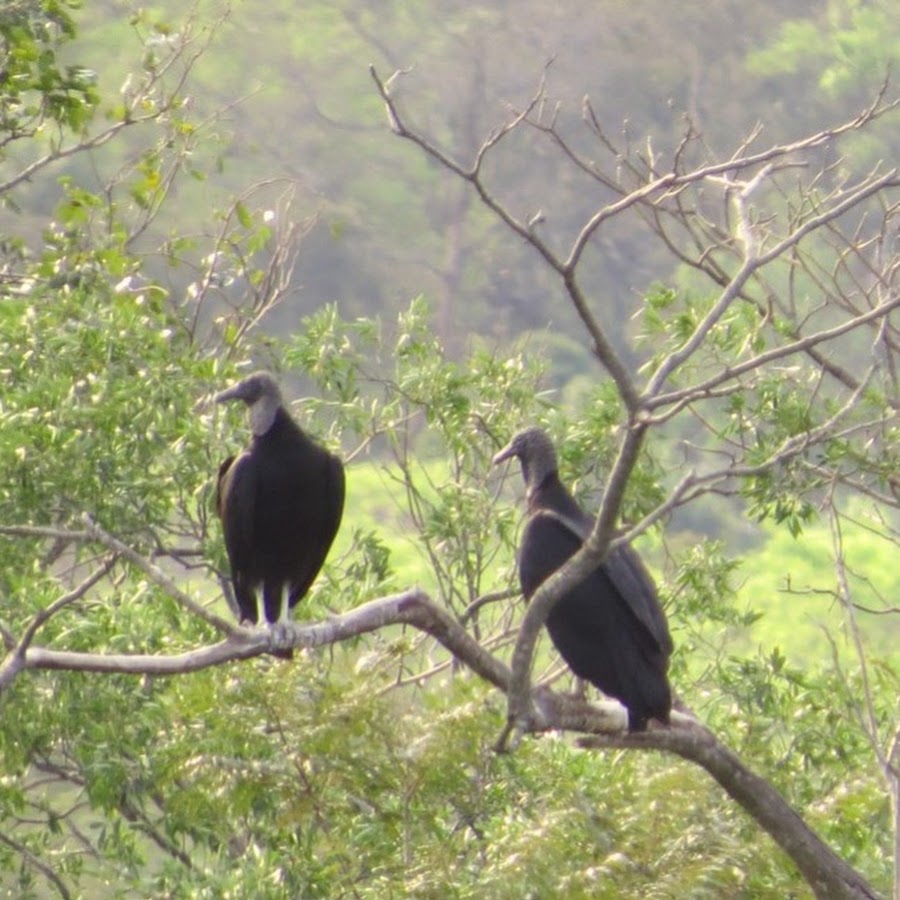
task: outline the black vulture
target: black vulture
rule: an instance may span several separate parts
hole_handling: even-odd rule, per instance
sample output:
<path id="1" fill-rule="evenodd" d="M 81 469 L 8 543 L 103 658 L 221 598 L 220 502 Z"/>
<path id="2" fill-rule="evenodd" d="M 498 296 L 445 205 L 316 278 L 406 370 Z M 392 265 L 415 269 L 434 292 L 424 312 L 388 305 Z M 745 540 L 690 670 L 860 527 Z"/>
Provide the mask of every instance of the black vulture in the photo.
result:
<path id="1" fill-rule="evenodd" d="M 308 437 L 286 411 L 276 380 L 267 372 L 257 372 L 215 396 L 217 402 L 240 400 L 247 405 L 252 438 L 249 449 L 224 461 L 219 468 L 217 490 L 217 511 L 221 518 L 236 600 L 242 622 L 274 624 L 285 620 L 289 611 L 307 592 L 323 564 L 341 522 L 345 493 L 345 477 L 341 461 Z"/>
<path id="2" fill-rule="evenodd" d="M 668 724 L 672 699 L 666 673 L 673 645 L 653 581 L 635 550 L 626 545 L 615 549 L 585 580 L 562 596 L 549 614 L 546 625 L 556 649 L 575 674 L 621 702 L 628 711 L 628 731 L 643 731 L 651 717 Z M 592 527 L 592 519 L 585 515 L 560 480 L 554 446 L 542 429 L 531 427 L 520 432 L 494 458 L 494 465 L 515 456 L 519 459 L 527 491 L 528 520 L 521 539 L 518 562 L 521 588 L 528 601 L 542 582 L 567 561 L 579 548 Z"/>

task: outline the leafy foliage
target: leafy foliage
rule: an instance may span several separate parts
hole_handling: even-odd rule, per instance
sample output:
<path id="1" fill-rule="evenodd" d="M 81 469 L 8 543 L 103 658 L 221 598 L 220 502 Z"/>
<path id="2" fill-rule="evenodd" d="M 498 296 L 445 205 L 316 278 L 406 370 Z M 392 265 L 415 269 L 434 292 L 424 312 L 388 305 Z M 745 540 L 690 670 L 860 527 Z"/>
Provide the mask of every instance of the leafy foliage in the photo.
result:
<path id="1" fill-rule="evenodd" d="M 15 829 L 34 853 L 56 852 L 66 877 L 106 879 L 109 870 L 122 882 L 172 895 L 334 896 L 346 891 L 373 897 L 392 891 L 423 896 L 591 896 L 598 890 L 663 897 L 682 891 L 773 896 L 797 889 L 796 875 L 703 779 L 666 760 L 648 757 L 586 754 L 553 737 L 528 743 L 511 758 L 495 756 L 489 745 L 501 719 L 497 701 L 481 684 L 456 674 L 422 640 L 387 633 L 324 655 L 303 656 L 289 669 L 270 659 L 161 682 L 48 674 L 19 680 L 5 702 L 17 714 L 4 718 L 3 754 L 7 771 L 18 773 L 3 802 L 9 820 L 43 808 L 48 828 Z M 329 308 L 308 322 L 284 358 L 318 380 L 315 399 L 302 404 L 310 426 L 347 446 L 369 446 L 384 439 L 392 455 L 378 462 L 422 534 L 421 547 L 446 603 L 463 619 L 476 591 L 509 569 L 516 517 L 482 481 L 495 431 L 505 433 L 521 410 L 505 404 L 510 389 L 552 415 L 553 426 L 573 438 L 566 465 L 595 467 L 583 418 L 570 425 L 539 397 L 540 370 L 476 350 L 465 365 L 446 360 L 427 326 L 427 309 L 416 301 L 389 335 L 377 321 L 343 321 Z M 672 675 L 705 716 L 801 804 L 817 804 L 820 827 L 870 872 L 886 873 L 887 859 L 860 836 L 883 831 L 887 810 L 871 773 L 847 788 L 847 766 L 866 753 L 866 741 L 853 723 L 853 684 L 789 666 L 777 652 L 765 657 L 736 656 L 722 626 L 739 636 L 758 619 L 733 596 L 735 564 L 713 545 L 688 549 L 668 585 L 668 606 L 679 644 Z M 57 638 L 73 649 L 171 649 L 177 612 L 124 570 L 118 595 L 106 589 L 65 620 Z M 349 606 L 391 580 L 407 583 L 375 526 L 362 525 L 330 564 L 313 604 Z M 67 835 L 92 823 L 99 829 L 103 859 L 76 871 L 77 847 Z M 488 644 L 503 639 L 516 606 L 509 602 L 478 613 L 479 632 Z M 489 528 L 490 557 L 467 552 L 474 526 Z M 52 600 L 57 578 L 47 578 L 44 598 L 22 573 L 34 609 Z M 610 413 L 598 421 L 594 446 L 603 446 L 617 419 Z M 42 798 L 27 786 L 41 771 L 55 787 Z M 75 814 L 59 804 L 74 792 L 89 805 Z M 183 388 L 172 400 L 189 405 L 184 372 L 169 377 Z M 198 467 L 209 463 L 200 445 L 188 455 Z M 156 329 L 138 318 L 130 320 L 138 335 Z M 314 351 L 320 345 L 341 348 L 322 361 Z M 435 667 L 429 678 L 422 678 L 423 651 Z M 177 510 L 159 506 L 160 528 Z M 432 374 L 416 372 L 410 357 Z"/>
<path id="2" fill-rule="evenodd" d="M 95 72 L 82 66 L 64 64 L 61 49 L 74 38 L 76 31 L 73 13 L 79 6 L 76 0 L 13 0 L 0 11 L 0 54 L 3 60 L 3 89 L 0 95 L 0 161 L 12 143 L 35 136 L 41 130 L 50 125 L 60 133 L 68 131 L 80 133 L 92 119 L 99 102 Z"/>
<path id="3" fill-rule="evenodd" d="M 179 653 L 213 640 L 211 630 L 128 561 L 67 537 L 86 513 L 172 573 L 195 601 L 221 610 L 221 539 L 210 524 L 212 481 L 220 457 L 244 441 L 243 431 L 206 404 L 211 390 L 262 358 L 310 395 L 295 408 L 306 427 L 343 452 L 349 463 L 349 503 L 342 538 L 303 614 L 321 617 L 420 579 L 483 646 L 503 655 L 521 615 L 511 570 L 519 515 L 490 458 L 527 421 L 547 426 L 562 449 L 563 476 L 594 509 L 629 418 L 621 397 L 610 384 L 562 384 L 554 361 L 570 347 L 557 342 L 546 359 L 531 339 L 498 347 L 484 339 L 450 340 L 446 304 L 416 299 L 394 316 L 362 317 L 335 303 L 291 323 L 289 339 L 263 338 L 257 327 L 292 288 L 290 202 L 267 187 L 244 192 L 213 217 L 216 235 L 154 232 L 184 172 L 202 178 L 201 123 L 191 117 L 180 76 L 191 71 L 190 32 L 143 13 L 131 24 L 146 30 L 144 66 L 107 113 L 117 126 L 145 112 L 149 138 L 99 187 L 72 161 L 37 250 L 17 238 L 4 243 L 0 306 L 0 357 L 5 388 L 0 404 L 0 525 L 55 527 L 60 537 L 4 536 L 0 544 L 0 624 L 8 650 L 33 622 L 38 645 L 86 653 Z M 0 886 L 10 896 L 336 897 L 789 896 L 804 892 L 799 875 L 752 823 L 692 767 L 645 753 L 585 753 L 560 734 L 527 741 L 510 757 L 490 750 L 503 715 L 499 699 L 426 638 L 397 627 L 283 664 L 266 658 L 166 679 L 51 671 L 23 672 L 4 693 L 0 734 Z M 713 398 L 688 426 L 674 416 L 646 443 L 620 509 L 623 524 L 637 523 L 664 503 L 684 464 L 733 452 L 748 467 L 721 492 L 771 527 L 741 564 L 721 541 L 673 528 L 671 547 L 653 530 L 641 545 L 655 566 L 678 645 L 671 672 L 681 697 L 784 792 L 840 854 L 880 886 L 890 883 L 890 809 L 871 755 L 896 729 L 897 664 L 891 641 L 867 657 L 837 646 L 840 632 L 870 636 L 853 615 L 888 615 L 895 582 L 862 573 L 890 570 L 897 524 L 876 501 L 895 484 L 898 433 L 888 418 L 889 379 L 874 377 L 854 405 L 808 361 L 794 369 L 749 371 L 735 390 Z M 18 80 L 0 84 L 3 149 L 53 123 L 51 144 L 81 161 L 93 148 L 100 98 L 86 68 L 62 65 L 57 55 L 74 35 L 74 4 L 18 0 L 0 11 L 0 41 Z M 793 334 L 786 316 L 768 316 L 756 286 L 721 318 L 673 386 L 752 359 Z M 709 291 L 659 286 L 641 306 L 646 372 L 689 339 L 716 303 Z M 825 582 L 808 583 L 829 630 L 832 654 L 810 659 L 781 638 L 798 631 L 790 595 L 770 601 L 760 575 L 823 569 L 832 566 Z M 293 50 L 332 70 L 331 43 L 366 30 L 346 8 L 316 8 L 308 29 L 291 33 Z M 520 13 L 453 11 L 461 36 L 474 14 L 501 31 Z M 478 218 L 468 238 L 492 253 L 498 233 Z M 415 193 L 413 180 L 402 191 L 379 185 L 396 211 Z M 423 10 L 390 9 L 415 34 Z M 826 509 L 844 528 L 839 548 L 823 522 Z M 546 644 L 538 660 L 540 671 L 559 677 Z M 767 461 L 815 436 L 773 468 Z M 481 286 L 493 277 L 488 266 L 469 280 Z M 824 427 L 843 409 L 839 430 Z"/>

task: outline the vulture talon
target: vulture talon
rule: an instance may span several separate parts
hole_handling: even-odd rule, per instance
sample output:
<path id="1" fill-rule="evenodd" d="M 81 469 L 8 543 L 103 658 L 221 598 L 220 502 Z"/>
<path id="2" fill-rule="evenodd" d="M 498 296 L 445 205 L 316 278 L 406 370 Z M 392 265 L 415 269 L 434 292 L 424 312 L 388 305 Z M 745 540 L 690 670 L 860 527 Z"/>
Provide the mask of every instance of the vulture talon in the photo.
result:
<path id="1" fill-rule="evenodd" d="M 292 650 L 293 636 L 292 627 L 289 622 L 281 621 L 272 624 L 268 626 L 271 647 L 274 652 L 282 653 L 287 650 Z"/>

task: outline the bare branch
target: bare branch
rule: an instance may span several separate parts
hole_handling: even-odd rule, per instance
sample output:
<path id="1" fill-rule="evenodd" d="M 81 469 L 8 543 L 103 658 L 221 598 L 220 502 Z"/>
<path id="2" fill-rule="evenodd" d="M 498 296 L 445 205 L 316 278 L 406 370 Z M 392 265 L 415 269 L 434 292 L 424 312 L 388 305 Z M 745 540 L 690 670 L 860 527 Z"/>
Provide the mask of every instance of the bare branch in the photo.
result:
<path id="1" fill-rule="evenodd" d="M 833 340 L 854 330 L 864 324 L 886 319 L 889 314 L 900 306 L 900 295 L 882 304 L 857 318 L 849 320 L 831 328 L 824 329 L 806 337 L 772 349 L 733 366 L 727 366 L 710 378 L 682 390 L 645 398 L 645 402 L 649 410 L 673 403 L 680 405 L 684 402 L 704 398 L 708 393 L 724 383 L 749 372 L 760 370 L 768 364 L 809 350 L 819 344 Z M 890 404 L 896 408 L 900 401 L 898 397 Z M 858 392 L 859 382 L 855 380 L 854 387 Z"/>
<path id="2" fill-rule="evenodd" d="M 460 623 L 464 625 L 468 621 L 476 616 L 481 609 L 491 604 L 514 598 L 519 595 L 520 591 L 513 589 L 505 589 L 487 593 L 475 599 L 464 611 L 460 619 Z"/>
<path id="3" fill-rule="evenodd" d="M 45 669 L 160 676 L 172 676 L 261 655 L 288 646 L 298 649 L 312 648 L 339 642 L 392 625 L 408 624 L 428 633 L 487 681 L 505 691 L 509 678 L 509 669 L 485 650 L 446 612 L 435 604 L 418 588 L 372 601 L 324 622 L 307 625 L 283 623 L 283 635 L 268 627 L 254 628 L 230 626 L 228 639 L 214 645 L 171 656 L 110 654 L 101 654 L 52 650 L 31 645 L 25 652 L 20 666 L 12 670 L 6 661 L 0 671 L 0 691 L 23 669 Z"/>
<path id="4" fill-rule="evenodd" d="M 568 259 L 563 262 L 539 236 L 531 224 L 532 216 L 523 222 L 516 218 L 507 207 L 490 193 L 480 176 L 486 154 L 498 144 L 500 140 L 525 121 L 542 100 L 544 93 L 543 80 L 539 89 L 524 109 L 510 121 L 490 135 L 477 152 L 474 163 L 468 168 L 449 157 L 423 136 L 410 128 L 398 109 L 387 84 L 381 81 L 374 68 L 370 65 L 370 73 L 386 106 L 392 127 L 397 135 L 414 143 L 448 170 L 471 184 L 482 202 L 509 228 L 535 249 L 549 266 L 561 276 L 570 299 L 591 337 L 595 354 L 616 382 L 624 401 L 631 412 L 636 410 L 638 393 L 631 380 L 628 370 L 605 333 L 590 312 L 587 302 L 577 283 L 576 268 L 582 252 L 593 233 L 601 223 L 615 213 L 640 201 L 651 189 L 639 191 L 617 204 L 604 208 L 587 223 L 576 238 Z"/>

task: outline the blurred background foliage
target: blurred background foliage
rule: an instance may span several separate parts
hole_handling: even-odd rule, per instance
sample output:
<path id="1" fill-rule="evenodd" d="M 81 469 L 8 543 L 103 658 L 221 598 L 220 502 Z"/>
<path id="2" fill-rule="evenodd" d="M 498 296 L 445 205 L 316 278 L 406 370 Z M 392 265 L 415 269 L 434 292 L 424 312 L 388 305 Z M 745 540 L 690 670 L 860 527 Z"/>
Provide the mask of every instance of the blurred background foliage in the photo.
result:
<path id="1" fill-rule="evenodd" d="M 415 121 L 462 161 L 545 81 L 563 132 L 577 147 L 589 147 L 580 114 L 585 93 L 615 140 L 670 158 L 688 116 L 712 154 L 729 155 L 758 121 L 766 142 L 784 141 L 854 115 L 878 88 L 900 42 L 886 2 L 494 3 L 201 3 L 185 12 L 180 5 L 16 0 L 0 9 L 0 469 L 0 523 L 77 527 L 84 512 L 177 575 L 182 585 L 222 614 L 223 547 L 210 508 L 216 464 L 245 441 L 244 423 L 210 406 L 210 394 L 252 364 L 276 369 L 305 428 L 344 453 L 349 469 L 345 526 L 302 617 L 314 618 L 420 582 L 493 652 L 507 653 L 521 609 L 514 590 L 514 545 L 521 519 L 518 477 L 490 470 L 490 457 L 523 422 L 541 422 L 559 443 L 564 480 L 595 510 L 614 451 L 622 413 L 556 280 L 449 176 L 391 135 L 367 69 L 410 70 L 394 87 Z M 529 740 L 509 758 L 489 750 L 504 713 L 501 699 L 416 633 L 397 628 L 283 664 L 267 658 L 168 680 L 51 672 L 22 674 L 0 701 L 0 888 L 7 897 L 806 897 L 806 886 L 774 845 L 699 772 L 677 760 L 634 753 L 582 753 L 564 736 Z M 832 536 L 814 488 L 787 475 L 736 498 L 703 497 L 642 537 L 639 547 L 656 573 L 676 638 L 672 677 L 680 696 L 798 808 L 838 851 L 885 892 L 891 882 L 889 803 L 860 720 L 860 697 L 868 679 L 877 729 L 896 727 L 898 617 L 884 614 L 899 591 L 894 519 L 855 499 L 846 503 L 842 539 L 860 611 L 869 669 L 862 670 L 836 594 Z M 708 304 L 710 287 L 681 269 L 637 215 L 623 215 L 591 245 L 581 273 L 596 314 L 634 370 L 663 352 Z M 119 560 L 97 587 L 40 629 L 41 645 L 94 651 L 180 653 L 213 637 L 136 570 Z M 588 212 L 614 196 L 586 183 L 533 134 L 518 133 L 491 164 L 494 189 L 523 217 L 539 210 L 562 248 Z M 0 540 L 0 624 L 11 635 L 103 561 L 90 544 Z M 711 423 L 766 448 L 825 414 L 803 402 L 799 379 L 773 379 Z M 660 502 L 685 464 L 695 429 L 673 420 L 649 441 L 627 494 L 622 517 L 633 524 Z M 892 130 L 877 125 L 842 145 L 856 168 L 894 157 Z M 739 342 L 767 339 L 741 314 L 725 322 L 698 367 L 720 364 Z M 535 668 L 539 678 L 566 679 L 545 643 Z"/>

